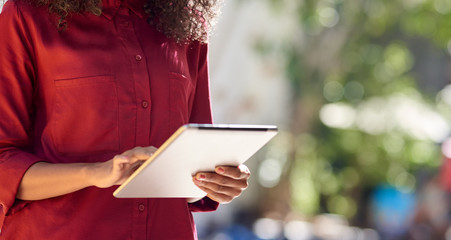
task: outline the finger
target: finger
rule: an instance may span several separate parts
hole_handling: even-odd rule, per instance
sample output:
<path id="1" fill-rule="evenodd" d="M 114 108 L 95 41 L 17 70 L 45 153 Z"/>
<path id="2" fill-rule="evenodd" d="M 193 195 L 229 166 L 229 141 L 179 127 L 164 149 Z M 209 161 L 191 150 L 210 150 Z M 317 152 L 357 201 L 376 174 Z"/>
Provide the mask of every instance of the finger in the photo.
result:
<path id="1" fill-rule="evenodd" d="M 131 160 L 130 159 L 128 156 L 124 155 L 115 155 L 113 158 L 114 161 L 120 163 L 127 163 Z"/>
<path id="2" fill-rule="evenodd" d="M 153 148 L 147 147 L 134 147 L 136 148 L 132 149 L 131 154 L 133 157 L 140 158 L 147 158 L 151 156 L 155 151 Z"/>
<path id="3" fill-rule="evenodd" d="M 205 173 L 198 173 L 195 175 L 195 179 L 199 181 L 205 182 L 209 182 L 214 184 L 223 186 L 228 187 L 244 189 L 248 187 L 248 185 L 247 178 L 240 179 L 236 179 L 222 175 L 221 175 L 214 173 L 207 172 Z"/>
<path id="4" fill-rule="evenodd" d="M 145 162 L 141 160 L 141 161 L 134 162 L 133 165 L 132 163 L 128 169 L 126 176 L 129 176 L 133 174 L 133 173 Z"/>
<path id="5" fill-rule="evenodd" d="M 203 182 L 193 179 L 193 180 L 198 187 L 202 190 L 207 193 L 207 196 L 213 200 L 218 202 L 221 203 L 227 203 L 231 201 L 236 197 L 240 195 L 242 191 L 240 190 L 229 188 L 217 186 L 218 188 L 214 187 L 211 183 Z M 213 190 L 212 188 L 216 188 L 218 190 Z"/>
<path id="6" fill-rule="evenodd" d="M 115 155 L 113 159 L 114 165 L 119 167 L 119 169 L 123 169 L 125 165 L 130 163 L 130 158 L 126 156 L 122 155 Z"/>
<path id="7" fill-rule="evenodd" d="M 250 172 L 246 165 L 241 165 L 236 167 L 226 166 L 219 166 L 215 168 L 215 172 L 221 175 L 236 179 L 248 179 L 250 176 Z"/>
<path id="8" fill-rule="evenodd" d="M 123 153 L 122 155 L 125 155 L 131 158 L 132 161 L 134 162 L 138 160 L 143 160 L 147 159 L 153 155 L 153 153 L 158 149 L 150 145 L 150 147 L 136 147 Z"/>
<path id="9" fill-rule="evenodd" d="M 241 188 L 227 187 L 229 186 L 219 185 L 214 183 L 202 181 L 198 181 L 196 178 L 195 183 L 196 185 L 205 189 L 208 189 L 210 193 L 216 193 L 234 197 L 239 196 L 242 192 L 243 191 Z"/>
<path id="10" fill-rule="evenodd" d="M 137 161 L 133 163 L 128 162 L 124 163 L 121 163 L 119 166 L 119 171 L 117 172 L 118 176 L 118 179 L 115 184 L 121 184 L 129 177 L 142 165 L 144 161 Z"/>
<path id="11" fill-rule="evenodd" d="M 148 154 L 152 155 L 159 149 L 153 146 L 149 146 L 147 147 L 142 147 L 142 150 Z"/>
<path id="12" fill-rule="evenodd" d="M 208 197 L 213 200 L 219 203 L 224 204 L 230 203 L 234 198 L 230 196 L 225 195 L 216 193 L 207 193 L 207 197 Z"/>

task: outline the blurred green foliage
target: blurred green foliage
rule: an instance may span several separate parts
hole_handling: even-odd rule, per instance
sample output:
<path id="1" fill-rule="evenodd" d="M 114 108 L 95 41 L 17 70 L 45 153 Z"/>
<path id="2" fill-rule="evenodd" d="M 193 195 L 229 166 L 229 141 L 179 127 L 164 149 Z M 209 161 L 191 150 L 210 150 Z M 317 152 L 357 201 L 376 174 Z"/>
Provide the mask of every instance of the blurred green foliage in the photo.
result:
<path id="1" fill-rule="evenodd" d="M 284 14 L 295 6 L 296 27 L 293 31 L 293 37 L 285 41 L 284 50 L 287 77 L 291 82 L 294 95 L 291 128 L 279 137 L 279 141 L 292 143 L 283 145 L 275 143 L 271 148 L 282 148 L 290 158 L 284 164 L 286 170 L 281 178 L 289 182 L 291 205 L 294 210 L 309 215 L 325 212 L 341 214 L 351 220 L 362 221 L 362 213 L 367 210 L 367 195 L 376 185 L 389 184 L 403 191 L 414 191 L 418 184 L 417 173 L 423 169 L 436 169 L 441 165 L 440 138 L 420 136 L 416 131 L 428 125 L 428 117 L 420 120 L 416 116 L 426 116 L 422 112 L 436 113 L 440 116 L 450 116 L 449 106 L 437 108 L 436 92 L 423 90 L 421 86 L 429 84 L 418 63 L 422 55 L 421 48 L 432 48 L 443 59 L 448 59 L 451 35 L 451 0 L 367 0 L 355 1 L 333 0 L 275 0 L 270 2 L 277 14 Z M 346 112 L 327 113 L 323 120 L 320 113 L 328 106 L 345 106 Z M 257 48 L 263 53 L 270 43 L 259 43 Z M 335 118 L 339 120 L 336 125 L 327 123 Z M 408 108 L 418 109 L 417 115 L 413 114 Z M 441 89 L 446 83 L 441 79 L 442 86 L 436 86 Z M 435 131 L 446 131 L 446 127 Z M 419 120 L 410 125 L 411 120 Z M 279 188 L 287 187 L 280 183 Z"/>

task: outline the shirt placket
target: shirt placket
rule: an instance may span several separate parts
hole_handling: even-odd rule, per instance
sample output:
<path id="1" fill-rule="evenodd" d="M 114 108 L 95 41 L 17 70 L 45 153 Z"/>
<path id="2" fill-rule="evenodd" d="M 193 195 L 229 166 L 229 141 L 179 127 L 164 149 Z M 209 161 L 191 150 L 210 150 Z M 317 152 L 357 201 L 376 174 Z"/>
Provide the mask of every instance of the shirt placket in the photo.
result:
<path id="1" fill-rule="evenodd" d="M 134 29 L 132 18 L 129 16 L 130 10 L 122 5 L 119 9 L 115 18 L 117 28 L 123 40 L 126 50 L 126 55 L 131 63 L 131 70 L 129 78 L 124 80 L 130 82 L 127 84 L 134 84 L 135 89 L 136 117 L 136 129 L 135 136 L 136 146 L 149 146 L 150 122 L 151 101 L 149 76 L 146 57 L 144 54 Z M 146 239 L 146 235 L 148 212 L 148 201 L 145 199 L 133 199 L 132 222 L 132 239 L 137 240 Z"/>
<path id="2" fill-rule="evenodd" d="M 136 146 L 149 146 L 150 116 L 151 106 L 150 85 L 147 64 L 147 60 L 140 43 L 135 32 L 132 19 L 128 16 L 130 12 L 129 8 L 121 7 L 118 11 L 116 18 L 118 30 L 120 31 L 127 51 L 126 55 L 132 63 L 131 66 L 130 79 L 125 80 L 135 84 L 135 99 L 137 108 L 136 137 Z"/>

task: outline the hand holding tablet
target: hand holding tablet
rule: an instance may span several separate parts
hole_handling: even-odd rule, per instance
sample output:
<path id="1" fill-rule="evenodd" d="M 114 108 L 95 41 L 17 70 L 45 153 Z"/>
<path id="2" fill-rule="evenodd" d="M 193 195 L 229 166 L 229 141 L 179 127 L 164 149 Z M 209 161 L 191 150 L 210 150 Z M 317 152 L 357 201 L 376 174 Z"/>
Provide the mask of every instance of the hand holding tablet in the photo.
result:
<path id="1" fill-rule="evenodd" d="M 215 172 L 206 172 L 197 173 L 193 178 L 194 183 L 202 190 L 207 193 L 208 197 L 213 200 L 220 203 L 227 203 L 231 202 L 234 198 L 239 196 L 248 186 L 248 179 L 250 176 L 250 172 L 247 166 L 243 165 L 237 166 L 219 166 L 215 168 Z"/>

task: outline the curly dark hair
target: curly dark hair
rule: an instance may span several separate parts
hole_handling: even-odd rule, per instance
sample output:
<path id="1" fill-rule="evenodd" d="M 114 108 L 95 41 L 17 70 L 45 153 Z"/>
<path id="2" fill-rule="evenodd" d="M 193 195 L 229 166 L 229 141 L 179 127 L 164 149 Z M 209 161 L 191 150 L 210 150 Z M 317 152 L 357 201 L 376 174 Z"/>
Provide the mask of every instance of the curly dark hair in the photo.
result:
<path id="1" fill-rule="evenodd" d="M 208 36 L 216 22 L 215 21 L 220 12 L 219 10 L 222 0 L 148 0 L 143 7 L 145 12 L 149 14 L 148 23 L 153 25 L 161 32 L 180 43 L 193 41 L 208 42 Z M 56 15 L 58 28 L 64 30 L 67 26 L 67 20 L 72 14 L 81 13 L 91 13 L 99 16 L 102 12 L 101 0 L 37 0 L 39 5 L 43 5 L 48 6 L 49 12 Z"/>

